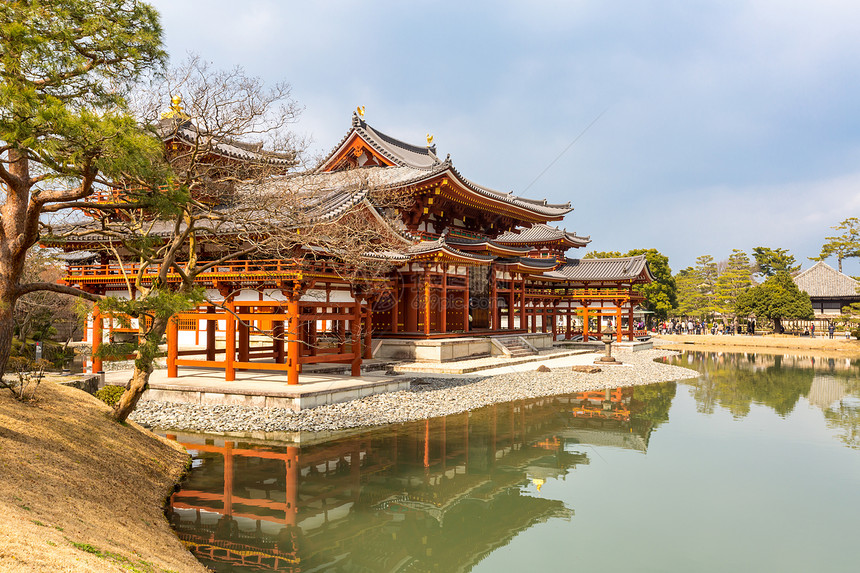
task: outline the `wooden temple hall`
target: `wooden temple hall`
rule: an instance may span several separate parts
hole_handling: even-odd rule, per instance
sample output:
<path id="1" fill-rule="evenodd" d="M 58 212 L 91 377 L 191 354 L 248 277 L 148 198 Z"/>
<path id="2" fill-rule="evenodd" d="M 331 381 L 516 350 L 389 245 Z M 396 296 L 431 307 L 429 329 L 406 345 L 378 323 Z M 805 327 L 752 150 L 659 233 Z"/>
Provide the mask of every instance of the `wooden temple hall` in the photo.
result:
<path id="1" fill-rule="evenodd" d="M 610 259 L 568 259 L 568 251 L 588 245 L 590 239 L 553 226 L 572 210 L 571 204 L 554 204 L 489 189 L 464 177 L 448 157 L 440 160 L 433 145 L 411 145 L 374 129 L 355 113 L 349 131 L 315 171 L 280 176 L 279 183 L 316 189 L 311 206 L 319 220 L 334 219 L 346 209 L 358 206 L 370 224 L 380 224 L 382 209 L 358 180 L 408 196 L 411 201 L 396 213 L 399 247 L 387 257 L 395 268 L 375 289 L 358 289 L 343 278 L 343 273 L 317 256 L 312 267 L 294 261 L 247 257 L 214 268 L 198 277 L 212 302 L 176 317 L 168 333 L 168 376 L 176 377 L 178 367 L 223 368 L 226 380 L 234 380 L 236 370 L 285 370 L 289 383 L 297 383 L 302 366 L 323 363 L 351 364 L 352 375 L 359 375 L 362 359 L 385 355 L 386 345 L 459 339 L 525 340 L 539 332 L 544 340 L 589 340 L 611 325 L 618 340 L 635 338 L 634 307 L 643 300 L 634 287 L 653 280 L 644 256 Z M 93 244 L 77 243 L 62 246 L 69 252 L 67 283 L 110 295 L 127 296 L 122 269 Z M 87 334 L 95 346 L 123 331 L 118 322 L 95 312 Z M 231 143 L 212 148 L 227 161 L 240 161 L 254 152 Z M 171 130 L 165 144 L 182 145 L 187 128 Z M 102 364 L 96 359 L 92 371 L 101 370 Z"/>

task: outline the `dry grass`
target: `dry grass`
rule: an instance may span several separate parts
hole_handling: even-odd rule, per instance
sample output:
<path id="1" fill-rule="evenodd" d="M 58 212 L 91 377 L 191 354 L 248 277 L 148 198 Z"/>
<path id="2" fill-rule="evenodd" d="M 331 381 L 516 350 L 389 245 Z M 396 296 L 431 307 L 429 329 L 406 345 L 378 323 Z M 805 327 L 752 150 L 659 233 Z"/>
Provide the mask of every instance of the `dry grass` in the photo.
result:
<path id="1" fill-rule="evenodd" d="M 44 382 L 32 403 L 24 404 L 14 401 L 7 390 L 0 394 L 0 570 L 7 572 L 25 571 L 66 572 L 136 571 L 149 573 L 207 571 L 185 549 L 170 528 L 162 512 L 163 502 L 182 473 L 188 456 L 179 446 L 157 437 L 134 424 L 120 425 L 108 420 L 108 407 L 85 392 Z"/>
<path id="2" fill-rule="evenodd" d="M 841 338 L 830 339 L 823 337 L 814 338 L 785 335 L 772 335 L 751 337 L 743 335 L 730 336 L 694 335 L 660 335 L 657 347 L 679 350 L 689 349 L 692 344 L 696 350 L 707 350 L 745 352 L 759 352 L 781 354 L 787 351 L 799 355 L 834 358 L 860 358 L 860 341 Z"/>

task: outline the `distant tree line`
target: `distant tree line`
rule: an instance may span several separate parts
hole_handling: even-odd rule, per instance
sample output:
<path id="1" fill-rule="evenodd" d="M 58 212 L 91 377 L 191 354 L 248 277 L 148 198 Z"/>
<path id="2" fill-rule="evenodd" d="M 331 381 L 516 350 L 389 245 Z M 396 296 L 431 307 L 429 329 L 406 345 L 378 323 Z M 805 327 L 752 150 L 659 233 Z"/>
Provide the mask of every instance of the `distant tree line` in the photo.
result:
<path id="1" fill-rule="evenodd" d="M 696 264 L 680 271 L 673 276 L 667 258 L 655 249 L 635 249 L 623 254 L 616 251 L 587 253 L 583 258 L 604 258 L 646 254 L 650 269 L 655 278 L 653 283 L 636 287 L 646 300 L 645 305 L 655 319 L 660 320 L 676 317 L 728 324 L 753 318 L 771 322 L 775 331 L 782 332 L 784 320 L 814 318 L 809 296 L 799 290 L 791 277 L 802 267 L 787 249 L 760 246 L 752 249 L 751 256 L 742 250 L 734 249 L 728 259 L 717 261 L 710 255 L 702 255 L 696 259 Z M 842 234 L 826 237 L 819 255 L 809 260 L 822 261 L 836 255 L 840 273 L 844 259 L 860 256 L 860 219 L 851 216 L 831 228 Z M 860 328 L 860 303 L 843 309 L 842 323 L 854 329 Z"/>

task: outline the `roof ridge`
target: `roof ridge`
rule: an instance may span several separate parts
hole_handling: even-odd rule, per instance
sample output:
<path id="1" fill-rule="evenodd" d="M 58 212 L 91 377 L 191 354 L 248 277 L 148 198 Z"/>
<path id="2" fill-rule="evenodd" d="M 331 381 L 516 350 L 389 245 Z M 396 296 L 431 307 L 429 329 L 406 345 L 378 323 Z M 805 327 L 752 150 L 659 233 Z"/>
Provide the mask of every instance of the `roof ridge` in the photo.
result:
<path id="1" fill-rule="evenodd" d="M 387 142 L 391 144 L 413 152 L 420 153 L 435 151 L 435 145 L 431 146 L 417 146 L 389 135 L 365 123 L 362 127 L 365 131 L 369 131 L 383 139 Z"/>

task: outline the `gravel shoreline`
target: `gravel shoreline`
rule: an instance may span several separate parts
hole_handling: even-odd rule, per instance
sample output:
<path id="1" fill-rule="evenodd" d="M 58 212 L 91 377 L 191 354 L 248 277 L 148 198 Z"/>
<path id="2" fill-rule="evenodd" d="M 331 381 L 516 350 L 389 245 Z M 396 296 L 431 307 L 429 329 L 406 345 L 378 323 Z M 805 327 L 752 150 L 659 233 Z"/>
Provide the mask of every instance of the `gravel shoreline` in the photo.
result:
<path id="1" fill-rule="evenodd" d="M 523 399 L 601 389 L 673 381 L 698 377 L 697 371 L 654 361 L 659 358 L 679 354 L 669 350 L 653 350 L 634 352 L 622 350 L 614 353 L 624 364 L 615 366 L 603 366 L 601 372 L 592 374 L 573 372 L 569 366 L 555 369 L 549 372 L 521 372 L 491 376 L 447 378 L 428 376 L 413 376 L 413 385 L 409 390 L 376 395 L 353 401 L 323 406 L 298 412 L 290 410 L 228 405 L 210 405 L 141 401 L 130 419 L 142 425 L 163 430 L 206 432 L 250 432 L 330 431 L 406 422 L 459 413 L 489 405 Z"/>

